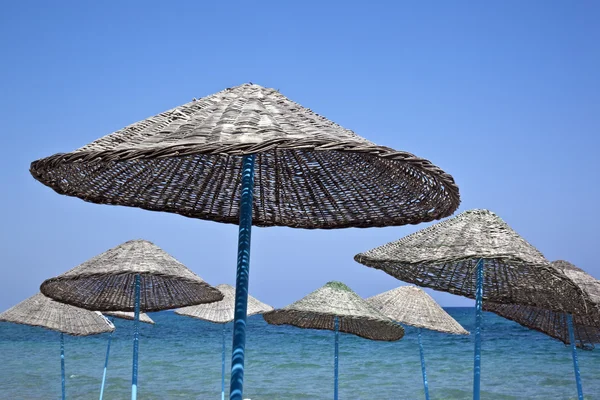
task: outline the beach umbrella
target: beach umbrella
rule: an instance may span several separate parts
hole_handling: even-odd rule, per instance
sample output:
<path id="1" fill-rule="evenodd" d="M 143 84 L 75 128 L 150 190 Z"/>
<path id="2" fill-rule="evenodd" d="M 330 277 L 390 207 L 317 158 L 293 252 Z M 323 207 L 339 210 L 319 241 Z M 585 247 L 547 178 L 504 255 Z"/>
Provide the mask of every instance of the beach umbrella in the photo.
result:
<path id="1" fill-rule="evenodd" d="M 488 210 L 469 210 L 398 240 L 359 254 L 354 257 L 357 262 L 381 270 L 403 281 L 476 299 L 476 315 L 474 377 L 474 399 L 479 400 L 480 383 L 482 300 L 504 303 L 527 304 L 571 312 L 579 312 L 583 301 L 580 290 L 570 281 L 553 269 L 541 253 L 509 227 L 500 217 Z"/>
<path id="2" fill-rule="evenodd" d="M 311 229 L 396 226 L 431 221 L 451 215 L 459 205 L 459 191 L 452 177 L 428 161 L 408 153 L 375 144 L 288 99 L 277 91 L 250 83 L 237 86 L 185 104 L 126 127 L 70 153 L 62 153 L 32 162 L 30 172 L 35 178 L 59 193 L 95 203 L 138 207 L 149 210 L 171 212 L 190 217 L 228 223 L 239 223 L 238 250 L 236 281 L 236 311 L 234 319 L 230 399 L 242 400 L 246 317 L 249 271 L 251 226 L 282 226 Z"/>
<path id="3" fill-rule="evenodd" d="M 413 286 L 402 286 L 366 299 L 368 303 L 384 315 L 395 321 L 418 328 L 418 339 L 423 380 L 426 400 L 429 400 L 429 390 L 425 362 L 424 353 L 421 336 L 421 329 L 427 329 L 445 333 L 460 335 L 468 335 L 469 333 L 454 319 L 437 304 L 434 299 L 421 289 Z"/>
<path id="4" fill-rule="evenodd" d="M 0 314 L 0 321 L 42 327 L 51 330 L 60 332 L 61 383 L 62 393 L 62 400 L 66 398 L 65 375 L 64 334 L 75 336 L 88 336 L 115 331 L 114 325 L 99 312 L 91 311 L 55 301 L 38 292 L 33 296 L 25 300 Z"/>
<path id="5" fill-rule="evenodd" d="M 366 339 L 382 341 L 395 341 L 401 339 L 404 335 L 404 329 L 387 317 L 379 312 L 342 282 L 332 281 L 297 301 L 283 308 L 262 314 L 264 319 L 270 324 L 279 325 L 292 325 L 300 328 L 330 330 L 335 331 L 334 358 L 334 400 L 338 400 L 338 372 L 339 332 L 350 333 Z"/>
<path id="6" fill-rule="evenodd" d="M 235 288 L 230 285 L 224 284 L 215 286 L 224 296 L 223 300 L 211 303 L 185 307 L 175 310 L 175 313 L 181 315 L 216 323 L 223 325 L 222 334 L 222 360 L 221 399 L 224 400 L 225 394 L 225 330 L 226 324 L 234 320 L 235 306 Z M 248 294 L 247 316 L 261 314 L 273 310 L 273 307 L 266 304 L 249 295 Z"/>
<path id="7" fill-rule="evenodd" d="M 108 362 L 109 358 L 111 342 L 112 338 L 112 331 L 109 335 L 106 354 L 105 363 L 104 367 L 99 400 L 103 400 L 103 396 L 106 378 Z M 104 313 L 105 315 L 109 316 L 108 319 L 112 322 L 114 320 L 110 317 L 114 317 L 129 320 L 135 320 L 135 312 L 109 311 Z M 139 313 L 139 322 L 150 324 L 154 325 L 156 323 L 145 313 Z"/>
<path id="8" fill-rule="evenodd" d="M 566 261 L 560 260 L 551 263 L 552 267 L 564 274 L 582 289 L 587 301 L 585 305 L 588 310 L 588 314 L 574 315 L 533 306 L 487 302 L 483 302 L 483 309 L 497 314 L 503 317 L 516 322 L 528 328 L 536 330 L 561 341 L 566 344 L 571 346 L 574 370 L 579 399 L 583 399 L 583 392 L 578 363 L 576 347 L 592 350 L 595 343 L 600 343 L 600 281 L 591 276 L 581 269 Z"/>
<path id="9" fill-rule="evenodd" d="M 132 372 L 132 399 L 137 399 L 137 381 L 139 334 L 139 312 L 156 311 L 221 300 L 223 295 L 178 261 L 153 243 L 143 240 L 132 240 L 110 249 L 105 252 L 58 276 L 44 281 L 40 287 L 41 293 L 58 301 L 91 310 L 114 311 L 134 311 L 133 367 Z"/>

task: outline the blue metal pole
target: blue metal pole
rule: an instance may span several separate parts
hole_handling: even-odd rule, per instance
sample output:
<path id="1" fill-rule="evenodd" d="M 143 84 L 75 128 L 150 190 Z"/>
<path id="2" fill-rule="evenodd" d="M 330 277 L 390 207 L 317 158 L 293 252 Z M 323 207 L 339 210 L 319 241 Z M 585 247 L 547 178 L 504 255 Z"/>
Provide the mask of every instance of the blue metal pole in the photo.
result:
<path id="1" fill-rule="evenodd" d="M 576 348 L 575 338 L 572 317 L 569 313 L 567 316 L 567 320 L 569 335 L 570 342 L 571 346 L 574 369 L 578 394 L 578 399 L 582 400 L 584 399 L 580 374 L 580 370 L 578 364 L 578 360 Z"/>
<path id="2" fill-rule="evenodd" d="M 424 386 L 425 396 L 426 400 L 429 400 L 429 395 L 428 382 L 427 378 L 425 360 L 424 355 L 424 351 L 422 343 L 421 334 L 421 328 L 419 328 L 418 331 L 418 340 L 420 352 L 421 366 Z"/>
<path id="3" fill-rule="evenodd" d="M 60 341 L 61 361 L 61 378 L 62 396 L 62 400 L 65 400 L 66 396 L 65 379 L 65 363 L 64 358 L 65 360 L 64 349 L 64 336 L 62 332 L 61 331 L 60 337 Z"/>
<path id="4" fill-rule="evenodd" d="M 221 387 L 222 391 L 221 396 L 221 400 L 225 400 L 225 336 L 226 338 L 225 330 L 226 324 L 223 324 L 222 335 L 222 371 Z"/>
<path id="5" fill-rule="evenodd" d="M 239 221 L 238 252 L 236 282 L 235 307 L 233 333 L 232 356 L 229 400 L 242 400 L 243 392 L 244 360 L 245 353 L 246 331 L 247 308 L 249 277 L 250 253 L 254 180 L 254 170 L 255 154 L 243 156 L 242 183 L 240 200 Z"/>
<path id="6" fill-rule="evenodd" d="M 483 274 L 484 260 L 480 259 L 476 266 L 477 283 L 476 296 L 476 319 L 475 342 L 474 367 L 474 375 L 473 398 L 475 400 L 480 400 L 480 384 L 481 362 L 481 336 L 482 314 L 483 283 Z"/>
<path id="7" fill-rule="evenodd" d="M 335 326 L 335 341 L 334 364 L 334 400 L 338 400 L 338 381 L 339 371 L 338 367 L 339 353 L 339 320 L 337 316 L 335 316 L 334 324 Z"/>
<path id="8" fill-rule="evenodd" d="M 139 341 L 139 325 L 140 303 L 140 275 L 135 275 L 135 292 L 134 315 L 134 329 L 133 352 L 133 360 L 132 383 L 132 390 L 131 399 L 136 400 L 137 398 L 138 363 Z"/>
<path id="9" fill-rule="evenodd" d="M 101 390 L 99 398 L 99 400 L 102 400 L 104 391 L 106 376 L 107 372 L 107 368 L 109 357 L 111 341 L 113 332 L 110 332 L 109 335 L 105 362 L 102 380 L 101 386 Z M 109 321 L 111 322 L 114 320 L 111 318 L 109 318 Z"/>

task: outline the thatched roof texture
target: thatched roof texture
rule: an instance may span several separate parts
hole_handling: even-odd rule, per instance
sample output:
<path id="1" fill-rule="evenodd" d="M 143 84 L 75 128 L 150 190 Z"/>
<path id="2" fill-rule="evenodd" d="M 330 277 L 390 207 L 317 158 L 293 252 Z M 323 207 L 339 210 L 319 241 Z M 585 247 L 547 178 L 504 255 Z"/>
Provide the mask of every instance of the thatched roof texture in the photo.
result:
<path id="1" fill-rule="evenodd" d="M 103 313 L 104 315 L 123 319 L 130 320 L 134 320 L 135 318 L 135 313 L 133 312 L 111 311 L 107 311 Z M 139 321 L 145 323 L 154 325 L 156 323 L 145 313 L 140 313 L 139 317 Z"/>
<path id="2" fill-rule="evenodd" d="M 452 214 L 459 205 L 459 191 L 452 177 L 428 161 L 408 153 L 377 145 L 293 102 L 275 90 L 252 84 L 243 84 L 177 107 L 126 127 L 72 152 L 58 154 L 33 162 L 29 171 L 35 178 L 59 193 L 102 204 L 122 205 L 176 213 L 190 217 L 238 224 L 239 210 L 241 155 L 256 154 L 253 224 L 259 226 L 284 226 L 307 228 L 367 227 L 412 224 L 439 219 Z"/>
<path id="3" fill-rule="evenodd" d="M 483 299 L 489 301 L 540 306 L 557 310 L 579 310 L 581 306 L 582 292 L 570 281 L 550 267 L 548 262 L 540 252 L 514 231 L 497 215 L 487 210 L 470 210 L 395 241 L 354 256 L 357 262 L 381 270 L 403 281 L 475 299 L 476 287 L 476 265 L 480 259 L 484 259 Z"/>
<path id="4" fill-rule="evenodd" d="M 587 348 L 593 348 L 595 343 L 600 343 L 600 282 L 586 272 L 566 261 L 559 260 L 551 263 L 552 267 L 565 274 L 583 290 L 588 300 L 585 306 L 588 310 L 587 314 L 573 316 L 575 340 L 578 347 Z M 528 328 L 539 331 L 561 341 L 566 344 L 570 344 L 566 313 L 556 312 L 537 307 L 521 305 L 501 304 L 490 302 L 483 302 L 483 309 L 489 311 L 516 322 Z"/>
<path id="5" fill-rule="evenodd" d="M 54 278 L 44 281 L 40 288 L 42 293 L 59 301 L 92 310 L 111 311 L 134 311 L 135 288 L 134 284 L 136 274 L 141 276 L 141 288 L 140 311 L 156 311 L 221 300 L 223 295 L 174 258 L 154 244 L 144 240 L 132 240 L 115 247 Z"/>
<path id="6" fill-rule="evenodd" d="M 187 316 L 211 322 L 224 324 L 234 320 L 235 302 L 235 288 L 230 285 L 222 284 L 215 287 L 224 295 L 223 300 L 211 303 L 185 307 L 175 310 L 176 314 Z M 247 316 L 265 313 L 273 310 L 273 307 L 259 301 L 252 296 L 248 296 Z"/>
<path id="7" fill-rule="evenodd" d="M 302 328 L 334 330 L 334 322 L 336 315 L 339 320 L 339 331 L 352 334 L 372 340 L 393 341 L 401 339 L 404 335 L 404 329 L 371 306 L 363 299 L 344 284 L 340 282 L 329 282 L 324 286 L 286 307 L 263 314 L 264 319 L 270 324 L 279 325 L 285 324 Z"/>
<path id="8" fill-rule="evenodd" d="M 103 316 L 100 312 L 90 311 L 55 301 L 47 297 L 40 293 L 37 294 L 21 302 L 4 312 L 0 314 L 0 321 L 41 327 L 74 336 L 85 336 L 111 332 L 115 330 L 114 325 Z"/>
<path id="9" fill-rule="evenodd" d="M 446 333 L 462 335 L 470 334 L 438 304 L 431 296 L 421 289 L 414 286 L 402 286 L 366 299 L 368 303 L 383 314 L 395 321 L 419 328 L 427 329 Z"/>

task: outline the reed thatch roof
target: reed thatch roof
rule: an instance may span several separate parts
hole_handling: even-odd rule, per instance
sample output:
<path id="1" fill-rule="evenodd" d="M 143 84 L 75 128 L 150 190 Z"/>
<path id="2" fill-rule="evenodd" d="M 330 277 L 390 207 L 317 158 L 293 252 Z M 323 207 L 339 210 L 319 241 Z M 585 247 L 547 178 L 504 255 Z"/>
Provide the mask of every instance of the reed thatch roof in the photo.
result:
<path id="1" fill-rule="evenodd" d="M 596 279 L 579 268 L 568 262 L 560 260 L 550 263 L 553 267 L 566 275 L 580 286 L 588 299 L 586 306 L 588 310 L 587 314 L 573 316 L 575 340 L 578 347 L 587 348 L 594 348 L 594 343 L 600 343 L 600 281 Z M 567 320 L 567 314 L 548 310 L 542 308 L 522 305 L 501 304 L 490 302 L 483 302 L 484 310 L 489 311 L 516 322 L 528 328 L 539 331 L 561 341 L 566 344 L 570 344 Z"/>
<path id="2" fill-rule="evenodd" d="M 582 303 L 582 292 L 570 281 L 550 267 L 548 262 L 540 252 L 514 231 L 497 215 L 487 210 L 470 210 L 395 241 L 354 256 L 357 262 L 381 270 L 403 281 L 475 299 L 476 285 L 476 265 L 481 258 L 485 261 L 483 295 L 484 300 L 502 303 L 527 304 L 557 310 L 578 310 Z"/>
<path id="3" fill-rule="evenodd" d="M 442 308 L 435 300 L 421 289 L 413 286 L 402 286 L 366 299 L 368 303 L 383 314 L 394 320 L 407 325 L 452 334 L 468 335 L 469 333 L 454 319 L 446 312 Z"/>
<path id="4" fill-rule="evenodd" d="M 115 330 L 114 325 L 103 316 L 100 312 L 90 311 L 55 301 L 47 297 L 40 293 L 37 294 L 21 302 L 4 312 L 0 314 L 0 321 L 41 327 L 52 330 L 75 336 L 85 336 L 111 332 Z"/>
<path id="5" fill-rule="evenodd" d="M 243 84 L 188 103 L 133 124 L 69 153 L 62 153 L 32 162 L 30 171 L 34 178 L 61 194 L 78 197 L 89 202 L 137 207 L 150 210 L 171 212 L 190 217 L 238 224 L 239 210 L 241 155 L 256 154 L 253 224 L 259 226 L 287 226 L 301 228 L 369 227 L 412 224 L 439 219 L 452 214 L 459 205 L 459 191 L 452 177 L 428 161 L 408 153 L 377 145 L 293 102 L 275 90 L 252 84 Z"/>
<path id="6" fill-rule="evenodd" d="M 339 320 L 339 331 L 352 334 L 372 340 L 393 341 L 401 339 L 404 335 L 404 329 L 371 306 L 363 299 L 344 284 L 340 282 L 329 282 L 324 286 L 286 307 L 263 314 L 264 319 L 270 324 L 279 325 L 285 324 L 303 328 L 331 330 L 335 329 L 334 322 L 336 315 Z"/>
<path id="7" fill-rule="evenodd" d="M 156 311 L 222 300 L 223 295 L 178 261 L 153 243 L 143 240 L 132 240 L 115 247 L 54 278 L 49 279 L 43 282 L 40 289 L 45 295 L 65 303 L 92 310 L 111 311 L 134 311 L 135 288 L 134 284 L 136 275 L 140 275 L 141 287 L 140 311 Z"/>
<path id="8" fill-rule="evenodd" d="M 123 319 L 130 320 L 134 320 L 135 318 L 135 313 L 133 312 L 111 311 L 105 311 L 103 314 L 105 315 Z M 139 317 L 139 321 L 145 323 L 154 325 L 156 323 L 145 313 L 140 313 Z"/>
<path id="9" fill-rule="evenodd" d="M 235 302 L 235 288 L 227 284 L 222 284 L 215 287 L 224 295 L 223 300 L 211 303 L 185 307 L 175 310 L 176 314 L 187 316 L 216 323 L 228 323 L 234 320 Z M 273 310 L 273 307 L 259 301 L 252 296 L 248 296 L 247 315 L 249 316 L 264 313 Z"/>

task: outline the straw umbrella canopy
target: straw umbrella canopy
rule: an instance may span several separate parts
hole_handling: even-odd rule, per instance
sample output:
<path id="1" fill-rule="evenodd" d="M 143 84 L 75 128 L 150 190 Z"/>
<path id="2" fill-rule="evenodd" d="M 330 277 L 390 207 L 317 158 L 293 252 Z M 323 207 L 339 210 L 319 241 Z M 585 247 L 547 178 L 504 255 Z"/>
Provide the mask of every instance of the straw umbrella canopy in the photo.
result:
<path id="1" fill-rule="evenodd" d="M 223 295 L 166 252 L 151 242 L 144 240 L 132 240 L 112 248 L 101 254 L 58 276 L 44 281 L 40 289 L 45 295 L 65 303 L 92 310 L 111 311 L 135 311 L 135 277 L 140 276 L 140 311 L 156 311 L 221 300 Z"/>
<path id="2" fill-rule="evenodd" d="M 337 317 L 339 321 L 339 331 L 356 335 L 370 340 L 387 341 L 395 341 L 401 339 L 404 335 L 404 329 L 389 318 L 378 311 L 343 283 L 334 281 L 327 284 L 297 301 L 285 307 L 263 314 L 264 319 L 270 324 L 279 325 L 291 325 L 301 328 L 329 330 L 335 330 L 334 321 Z"/>
<path id="3" fill-rule="evenodd" d="M 452 177 L 430 162 L 409 153 L 377 145 L 286 98 L 276 90 L 249 83 L 234 87 L 172 109 L 126 127 L 69 153 L 62 153 L 32 162 L 30 171 L 34 178 L 61 194 L 78 197 L 89 202 L 137 207 L 149 210 L 170 212 L 190 217 L 228 223 L 239 223 L 236 299 L 230 399 L 242 400 L 251 226 L 283 226 L 312 229 L 395 226 L 436 220 L 452 214 L 459 205 L 459 191 Z"/>
<path id="4" fill-rule="evenodd" d="M 369 298 L 365 300 L 373 307 L 391 319 L 410 326 L 451 334 L 464 335 L 470 334 L 453 318 L 428 294 L 421 289 L 414 286 L 402 286 Z"/>
<path id="5" fill-rule="evenodd" d="M 25 300 L 0 314 L 0 321 L 40 327 L 55 331 L 60 332 L 61 372 L 61 381 L 62 399 L 65 400 L 66 394 L 64 339 L 63 334 L 75 336 L 86 336 L 112 332 L 116 327 L 98 311 L 91 311 L 59 302 L 45 296 L 40 292 Z"/>
<path id="6" fill-rule="evenodd" d="M 581 288 L 588 300 L 587 306 L 590 313 L 581 315 L 573 315 L 574 335 L 577 346 L 586 349 L 593 349 L 595 343 L 600 343 L 600 281 L 596 279 L 581 269 L 566 261 L 559 260 L 551 263 L 551 266 L 565 274 Z M 542 308 L 523 305 L 509 304 L 502 304 L 490 302 L 484 302 L 483 306 L 484 310 L 493 312 L 503 317 L 516 322 L 528 328 L 539 331 L 561 341 L 565 344 L 571 344 L 569 335 L 568 322 L 568 317 L 567 313 L 556 312 Z"/>
<path id="7" fill-rule="evenodd" d="M 85 336 L 106 333 L 114 331 L 115 327 L 99 312 L 87 310 L 59 302 L 45 296 L 41 293 L 38 293 L 33 296 L 25 300 L 0 314 L 0 321 L 41 327 L 74 336 Z"/>
<path id="8" fill-rule="evenodd" d="M 106 315 L 118 318 L 129 320 L 134 320 L 135 318 L 135 314 L 134 312 L 112 311 L 103 312 L 105 316 Z M 143 323 L 151 324 L 155 324 L 155 322 L 145 313 L 140 313 L 139 317 L 139 321 Z"/>

